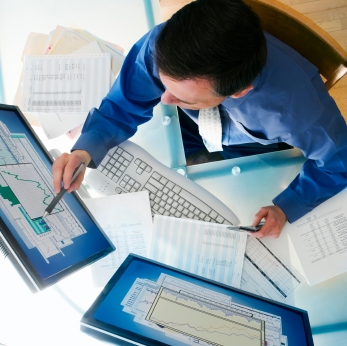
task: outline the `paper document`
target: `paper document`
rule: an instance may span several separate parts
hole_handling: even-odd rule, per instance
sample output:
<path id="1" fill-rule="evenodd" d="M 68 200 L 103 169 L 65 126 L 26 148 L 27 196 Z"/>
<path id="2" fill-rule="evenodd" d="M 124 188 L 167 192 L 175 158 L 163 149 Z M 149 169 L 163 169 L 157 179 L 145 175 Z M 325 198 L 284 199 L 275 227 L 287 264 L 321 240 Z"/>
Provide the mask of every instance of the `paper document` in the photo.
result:
<path id="1" fill-rule="evenodd" d="M 313 285 L 333 277 L 347 271 L 347 188 L 341 192 L 320 205 L 300 219 L 293 223 L 285 226 L 299 258 L 306 277 L 309 284 Z"/>
<path id="2" fill-rule="evenodd" d="M 107 93 L 110 87 L 110 55 L 106 53 L 100 54 L 89 54 L 81 55 L 77 54 L 61 55 L 47 55 L 25 56 L 24 65 L 23 94 L 23 111 L 32 112 L 87 112 L 94 107 L 99 107 L 102 99 Z"/>
<path id="3" fill-rule="evenodd" d="M 284 302 L 292 295 L 294 291 L 305 279 L 291 266 L 283 261 L 276 252 L 260 240 L 256 238 L 249 237 L 246 247 L 244 263 L 240 288 L 246 291 L 271 299 L 282 302 Z"/>
<path id="4" fill-rule="evenodd" d="M 61 113 L 63 112 L 57 113 L 45 113 L 39 112 L 41 113 L 36 113 L 36 115 L 42 127 L 42 128 L 48 139 L 52 139 L 60 136 L 67 133 L 80 125 L 84 123 L 88 113 L 87 112 L 81 113 Z"/>
<path id="5" fill-rule="evenodd" d="M 154 216 L 153 232 L 150 256 L 153 259 L 189 272 L 235 287 L 239 288 L 240 284 L 247 233 L 227 230 L 227 225 L 224 225 L 188 219 L 182 219 L 158 215 Z"/>
<path id="6" fill-rule="evenodd" d="M 149 201 L 148 191 L 141 191 L 141 192 L 122 194 L 83 200 L 101 227 L 116 247 L 115 251 L 93 264 L 91 266 L 94 284 L 96 287 L 105 286 L 109 280 L 127 256 L 132 253 L 144 256 L 148 256 L 151 239 L 152 227 L 152 219 Z"/>

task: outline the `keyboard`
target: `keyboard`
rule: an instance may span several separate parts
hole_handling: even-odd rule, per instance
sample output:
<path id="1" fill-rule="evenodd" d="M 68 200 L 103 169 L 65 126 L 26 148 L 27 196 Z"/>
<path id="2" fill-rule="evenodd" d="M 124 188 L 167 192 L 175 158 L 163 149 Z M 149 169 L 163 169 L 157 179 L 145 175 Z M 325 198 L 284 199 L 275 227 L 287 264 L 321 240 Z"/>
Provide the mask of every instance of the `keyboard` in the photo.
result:
<path id="1" fill-rule="evenodd" d="M 96 169 L 90 171 L 86 177 L 86 181 L 89 186 L 98 193 L 102 195 L 108 195 L 134 192 L 147 190 L 149 194 L 152 215 L 157 214 L 181 218 L 186 218 L 221 224 L 238 225 L 239 221 L 235 214 L 223 203 L 209 192 L 197 184 L 186 177 L 174 171 L 162 164 L 158 161 L 146 151 L 136 144 L 130 141 L 126 141 L 111 149 Z"/>

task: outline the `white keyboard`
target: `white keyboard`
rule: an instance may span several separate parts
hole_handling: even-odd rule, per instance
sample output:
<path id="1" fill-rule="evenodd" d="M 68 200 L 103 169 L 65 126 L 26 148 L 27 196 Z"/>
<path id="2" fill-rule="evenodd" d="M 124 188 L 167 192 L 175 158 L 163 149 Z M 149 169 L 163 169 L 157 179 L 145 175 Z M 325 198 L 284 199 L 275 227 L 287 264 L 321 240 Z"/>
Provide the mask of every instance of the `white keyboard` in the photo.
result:
<path id="1" fill-rule="evenodd" d="M 148 190 L 149 194 L 152 213 L 180 218 L 187 218 L 222 224 L 237 225 L 239 221 L 235 214 L 223 203 L 214 196 L 199 185 L 162 164 L 153 157 L 146 151 L 131 141 L 126 141 L 121 144 L 111 149 L 97 168 L 90 171 L 86 177 L 86 181 L 91 188 L 100 194 L 104 195 L 108 195 Z"/>

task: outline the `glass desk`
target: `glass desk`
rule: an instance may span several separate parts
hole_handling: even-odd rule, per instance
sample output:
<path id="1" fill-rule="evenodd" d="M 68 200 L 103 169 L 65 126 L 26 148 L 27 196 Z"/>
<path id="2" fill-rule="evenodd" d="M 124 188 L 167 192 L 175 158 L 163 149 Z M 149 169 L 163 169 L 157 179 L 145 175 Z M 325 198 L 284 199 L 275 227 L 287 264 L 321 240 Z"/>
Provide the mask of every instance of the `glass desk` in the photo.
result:
<path id="1" fill-rule="evenodd" d="M 48 33 L 58 25 L 69 26 L 74 24 L 91 32 L 101 38 L 120 45 L 127 52 L 133 43 L 147 31 L 148 25 L 144 3 L 150 0 L 97 0 L 70 0 L 16 0 L 10 1 L 0 0 L 0 55 L 4 88 L 2 93 L 4 98 L 3 102 L 11 104 L 14 98 L 22 67 L 20 59 L 29 32 Z M 0 293 L 1 297 L 0 322 L 0 343 L 9 346 L 20 346 L 97 345 L 112 344 L 125 345 L 125 343 L 110 337 L 94 337 L 81 332 L 79 322 L 82 315 L 89 307 L 102 289 L 93 287 L 90 267 L 85 268 L 44 291 L 34 295 L 30 292 L 7 260 L 2 260 L 0 255 Z M 290 150 L 280 152 L 187 167 L 187 176 L 217 196 L 237 214 L 242 222 L 249 223 L 252 219 L 254 213 L 262 206 L 271 204 L 272 198 L 287 186 L 299 171 L 304 159 L 298 150 Z M 316 345 L 346 345 L 347 335 L 347 273 L 312 287 L 305 284 L 298 289 L 290 303 L 308 311 Z M 174 169 L 185 165 L 177 115 L 174 109 L 157 107 L 152 121 L 142 127 L 132 140 L 142 146 L 163 163 Z M 284 232 L 279 239 L 265 239 L 266 242 L 280 250 L 284 257 L 299 267 L 296 256 Z M 57 148 L 61 151 L 68 151 L 74 143 L 64 136 L 52 141 L 45 140 L 41 129 L 35 128 L 49 149 Z M 239 175 L 232 175 L 232 167 L 239 167 L 241 171 Z"/>

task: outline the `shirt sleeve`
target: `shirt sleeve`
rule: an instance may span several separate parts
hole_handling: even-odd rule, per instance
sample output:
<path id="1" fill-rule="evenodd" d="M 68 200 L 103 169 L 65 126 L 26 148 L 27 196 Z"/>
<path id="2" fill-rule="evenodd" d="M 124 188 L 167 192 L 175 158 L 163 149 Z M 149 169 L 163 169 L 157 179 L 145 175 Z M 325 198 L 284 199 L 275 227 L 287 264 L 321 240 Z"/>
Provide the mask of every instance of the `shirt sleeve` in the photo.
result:
<path id="1" fill-rule="evenodd" d="M 99 109 L 93 108 L 89 113 L 83 127 L 81 135 L 71 150 L 85 150 L 91 155 L 92 161 L 88 166 L 92 168 L 97 167 L 107 153 L 109 149 L 121 143 L 134 135 L 137 130 L 137 126 L 146 122 L 152 118 L 153 114 L 153 107 L 159 103 L 164 88 L 158 76 L 153 60 L 153 56 L 155 39 L 162 25 L 159 25 L 143 37 L 135 44 L 127 55 L 120 72 L 108 95 L 103 99 Z"/>
<path id="2" fill-rule="evenodd" d="M 284 211 L 290 223 L 295 221 L 309 212 L 317 206 L 342 190 L 347 186 L 347 128 L 346 123 L 335 103 L 325 89 L 322 82 L 321 90 L 322 94 L 320 98 L 323 106 L 321 115 L 311 124 L 302 130 L 296 129 L 291 136 L 286 142 L 302 150 L 304 156 L 308 159 L 304 164 L 299 174 L 284 191 L 274 198 L 273 203 L 279 206 Z"/>

